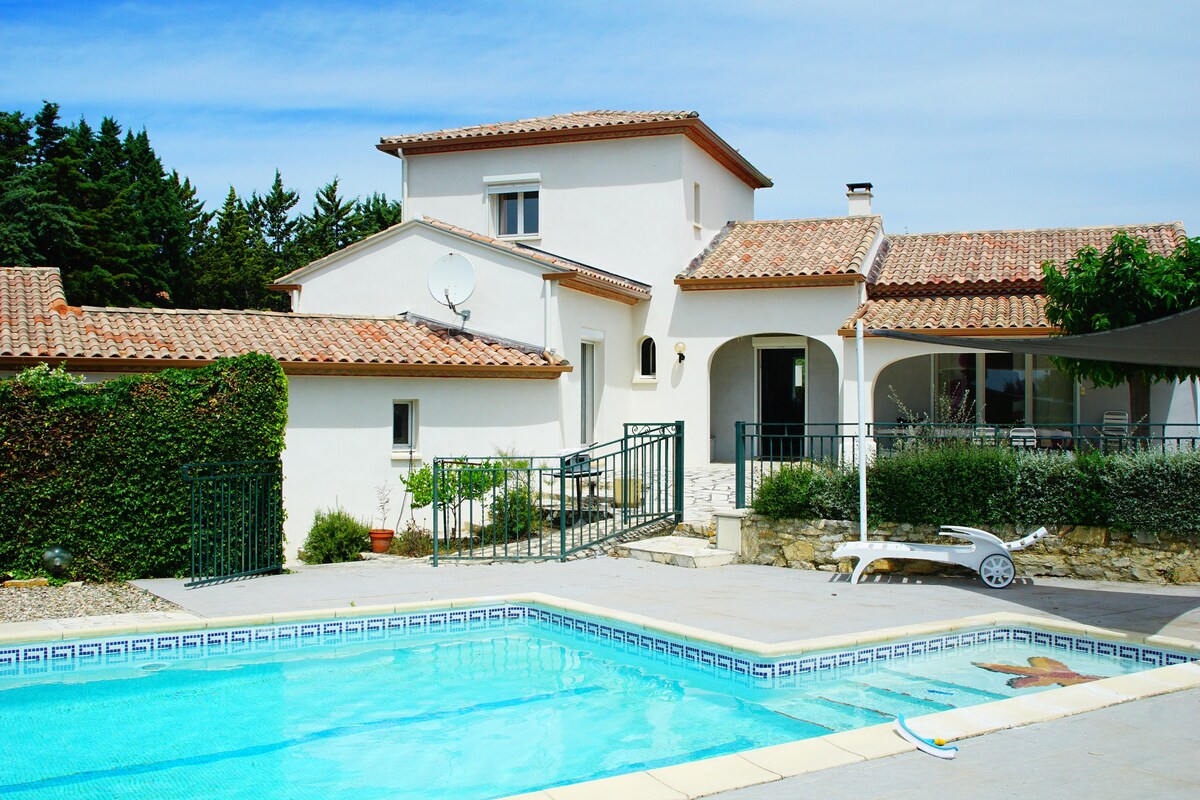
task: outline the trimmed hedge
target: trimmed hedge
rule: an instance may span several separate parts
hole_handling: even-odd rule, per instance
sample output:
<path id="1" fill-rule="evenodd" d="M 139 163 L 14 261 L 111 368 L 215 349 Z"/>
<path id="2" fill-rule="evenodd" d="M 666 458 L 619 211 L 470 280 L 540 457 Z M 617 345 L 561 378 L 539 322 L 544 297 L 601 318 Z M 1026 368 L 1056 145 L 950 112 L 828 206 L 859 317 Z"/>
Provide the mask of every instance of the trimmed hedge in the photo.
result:
<path id="1" fill-rule="evenodd" d="M 184 575 L 189 563 L 190 494 L 180 467 L 193 462 L 277 459 L 283 449 L 287 407 L 287 383 L 279 364 L 266 355 L 249 354 L 192 370 L 170 370 L 89 384 L 63 370 L 39 366 L 0 382 L 0 571 L 21 575 L 42 575 L 42 553 L 51 546 L 63 546 L 74 554 L 70 578 L 103 580 Z"/>
<path id="2" fill-rule="evenodd" d="M 984 525 L 1089 525 L 1148 532 L 1200 533 L 1200 451 L 1163 454 L 1140 452 L 1074 457 L 1001 448 L 963 445 L 943 445 L 900 451 L 878 459 L 868 469 L 869 514 L 872 522 Z M 856 470 L 799 464 L 785 467 L 762 481 L 752 506 L 756 512 L 770 518 L 804 518 L 857 519 L 857 475 Z"/>

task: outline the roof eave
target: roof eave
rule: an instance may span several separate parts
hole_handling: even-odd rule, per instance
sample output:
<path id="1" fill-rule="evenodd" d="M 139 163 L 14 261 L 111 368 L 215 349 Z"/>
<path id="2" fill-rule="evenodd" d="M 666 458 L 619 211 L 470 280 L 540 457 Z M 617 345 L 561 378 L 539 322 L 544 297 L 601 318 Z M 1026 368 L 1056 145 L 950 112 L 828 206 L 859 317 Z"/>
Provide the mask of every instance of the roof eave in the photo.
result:
<path id="1" fill-rule="evenodd" d="M 865 278 L 859 272 L 830 275 L 784 276 L 723 277 L 719 278 L 698 278 L 677 276 L 673 282 L 683 291 L 693 291 L 822 287 L 853 286 L 864 282 Z"/>
<path id="2" fill-rule="evenodd" d="M 538 365 L 407 364 L 398 364 L 358 362 L 311 362 L 279 361 L 283 371 L 289 375 L 371 375 L 379 377 L 505 378 L 516 379 L 554 379 L 573 370 L 570 364 Z M 170 369 L 189 369 L 211 365 L 215 359 L 210 358 L 94 357 L 58 356 L 0 356 L 0 369 L 12 368 L 22 369 L 44 363 L 54 366 L 65 365 L 69 370 L 107 373 L 140 373 Z"/>
<path id="3" fill-rule="evenodd" d="M 397 156 L 409 156 L 513 147 L 677 134 L 686 136 L 740 179 L 752 188 L 771 188 L 773 182 L 697 117 L 689 118 L 566 129 L 512 132 L 413 142 L 389 142 L 382 139 L 375 149 Z"/>
<path id="4" fill-rule="evenodd" d="M 568 271 L 543 273 L 542 280 L 556 282 L 567 288 L 630 305 L 650 299 L 651 295 L 649 291 L 641 291 L 610 284 L 587 275 Z"/>
<path id="5" fill-rule="evenodd" d="M 868 328 L 864 333 L 864 337 L 882 338 L 872 332 L 874 330 L 885 330 L 934 336 L 954 337 L 961 336 L 996 337 L 1037 336 L 1052 336 L 1062 332 L 1056 327 L 998 327 L 996 328 L 890 328 L 874 329 Z M 839 335 L 846 338 L 855 337 L 855 327 L 843 327 L 838 330 Z"/>

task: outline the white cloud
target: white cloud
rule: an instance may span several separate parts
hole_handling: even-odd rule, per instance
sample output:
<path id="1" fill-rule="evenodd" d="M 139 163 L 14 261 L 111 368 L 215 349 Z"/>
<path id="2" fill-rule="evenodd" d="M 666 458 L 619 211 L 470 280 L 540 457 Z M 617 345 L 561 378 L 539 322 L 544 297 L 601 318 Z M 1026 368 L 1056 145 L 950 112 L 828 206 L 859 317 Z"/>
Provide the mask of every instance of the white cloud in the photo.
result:
<path id="1" fill-rule="evenodd" d="M 309 194 L 336 173 L 352 195 L 378 190 L 398 194 L 398 171 L 372 145 L 383 135 L 589 108 L 692 108 L 777 182 L 759 197 L 760 217 L 842 213 L 846 180 L 873 180 L 890 229 L 1004 227 L 1177 218 L 1200 225 L 1200 203 L 1189 189 L 1200 177 L 1195 135 L 1199 123 L 1200 51 L 1193 35 L 1200 7 L 1158 1 L 1140 3 L 1133 20 L 1128 3 L 939 3 L 639 2 L 510 4 L 393 2 L 245 4 L 13 5 L 0 35 L 0 91 L 12 107 L 33 111 L 43 97 L 61 102 L 68 117 L 113 115 L 126 125 L 146 128 L 165 163 L 192 177 L 213 205 L 231 182 L 242 192 L 267 186 L 277 165 L 288 183 Z"/>

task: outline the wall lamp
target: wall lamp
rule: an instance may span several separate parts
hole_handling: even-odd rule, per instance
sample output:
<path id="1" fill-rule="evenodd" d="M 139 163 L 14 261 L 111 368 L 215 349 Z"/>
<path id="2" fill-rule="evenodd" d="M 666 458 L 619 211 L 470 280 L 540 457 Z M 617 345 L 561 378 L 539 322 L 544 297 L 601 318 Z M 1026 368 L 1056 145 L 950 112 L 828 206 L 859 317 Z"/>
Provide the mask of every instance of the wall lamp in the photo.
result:
<path id="1" fill-rule="evenodd" d="M 682 363 L 685 359 L 686 345 L 682 342 L 677 342 L 674 346 L 674 351 L 678 357 L 678 362 Z"/>

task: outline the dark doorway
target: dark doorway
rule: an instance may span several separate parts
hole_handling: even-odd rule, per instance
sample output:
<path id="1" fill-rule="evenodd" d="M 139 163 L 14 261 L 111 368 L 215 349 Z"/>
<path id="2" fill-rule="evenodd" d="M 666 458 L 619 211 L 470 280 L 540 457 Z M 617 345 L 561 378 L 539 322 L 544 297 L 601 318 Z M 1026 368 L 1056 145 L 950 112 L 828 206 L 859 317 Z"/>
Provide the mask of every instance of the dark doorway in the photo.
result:
<path id="1" fill-rule="evenodd" d="M 774 460 L 803 458 L 804 454 L 805 388 L 806 373 L 805 350 L 801 348 L 763 349 L 759 351 L 759 420 L 762 425 L 761 455 Z"/>

